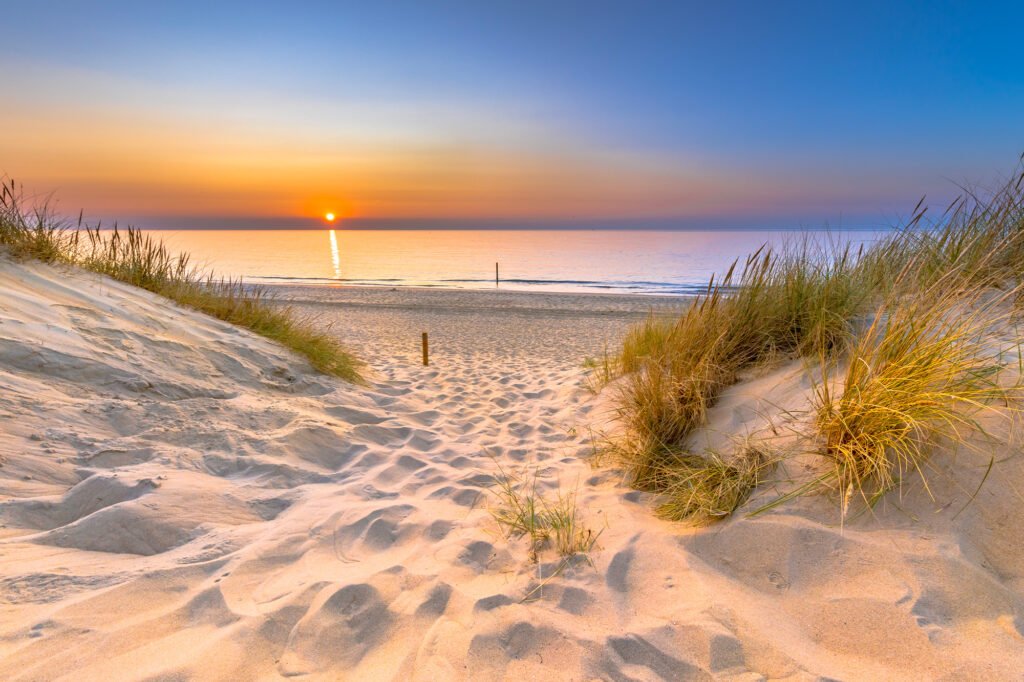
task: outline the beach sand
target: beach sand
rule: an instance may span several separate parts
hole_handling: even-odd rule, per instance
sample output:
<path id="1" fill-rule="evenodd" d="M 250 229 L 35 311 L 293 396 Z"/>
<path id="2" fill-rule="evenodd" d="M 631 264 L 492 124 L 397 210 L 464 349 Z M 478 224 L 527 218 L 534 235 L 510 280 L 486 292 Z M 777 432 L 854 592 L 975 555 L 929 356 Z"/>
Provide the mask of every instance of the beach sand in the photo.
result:
<path id="1" fill-rule="evenodd" d="M 840 526 L 837 503 L 826 496 L 806 496 L 750 520 L 742 515 L 703 529 L 657 519 L 649 496 L 624 487 L 614 468 L 592 462 L 591 430 L 614 429 L 609 390 L 596 397 L 585 389 L 582 365 L 652 307 L 669 310 L 679 301 L 636 297 L 302 287 L 277 290 L 295 308 L 319 314 L 369 366 L 364 387 L 316 374 L 304 361 L 271 342 L 124 284 L 72 269 L 0 260 L 0 675 L 4 679 L 344 679 L 363 680 L 1018 679 L 1024 667 L 1024 464 L 1010 428 L 992 430 L 999 442 L 965 453 L 936 453 L 935 466 L 951 475 L 928 493 L 909 487 L 903 498 Z M 541 492 L 576 491 L 583 524 L 601 534 L 591 555 L 565 565 L 552 549 L 532 561 L 526 539 L 504 538 L 489 511 L 496 466 L 539 470 Z M 727 391 L 694 441 L 719 445 L 781 424 L 807 404 L 808 372 L 799 361 L 759 373 Z M 999 461 L 972 505 L 964 507 L 994 455 Z M 420 335 L 431 334 L 431 366 L 420 365 Z M 779 492 L 767 485 L 746 508 L 766 503 Z"/>

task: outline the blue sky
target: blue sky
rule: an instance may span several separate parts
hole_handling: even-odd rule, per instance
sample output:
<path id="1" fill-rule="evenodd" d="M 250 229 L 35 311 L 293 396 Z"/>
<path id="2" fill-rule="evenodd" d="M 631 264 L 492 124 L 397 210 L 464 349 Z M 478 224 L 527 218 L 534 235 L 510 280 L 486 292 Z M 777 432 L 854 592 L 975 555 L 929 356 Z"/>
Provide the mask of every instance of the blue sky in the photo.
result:
<path id="1" fill-rule="evenodd" d="M 312 216 L 337 204 L 353 220 L 651 220 L 682 224 L 817 223 L 841 218 L 866 223 L 908 211 L 923 192 L 942 202 L 956 191 L 950 181 L 986 181 L 1011 170 L 1024 145 L 1024 3 L 659 3 L 629 2 L 93 3 L 37 2 L 5 7 L 0 57 L 9 78 L 0 98 L 0 169 L 91 214 L 156 222 L 180 218 L 222 220 Z"/>

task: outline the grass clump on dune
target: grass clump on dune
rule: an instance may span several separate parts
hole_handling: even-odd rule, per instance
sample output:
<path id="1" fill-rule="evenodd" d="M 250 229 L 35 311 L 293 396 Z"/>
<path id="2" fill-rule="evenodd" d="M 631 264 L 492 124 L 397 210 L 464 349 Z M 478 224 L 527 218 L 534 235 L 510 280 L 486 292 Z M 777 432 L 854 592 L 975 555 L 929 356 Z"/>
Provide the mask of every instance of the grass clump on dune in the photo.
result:
<path id="1" fill-rule="evenodd" d="M 852 276 L 853 261 L 845 250 L 822 262 L 817 249 L 806 242 L 793 252 L 776 254 L 765 249 L 748 258 L 734 285 L 734 266 L 719 284 L 710 283 L 707 292 L 674 321 L 652 317 L 639 325 L 626 338 L 619 365 L 630 373 L 621 388 L 621 409 L 630 435 L 623 448 L 630 481 L 639 488 L 662 491 L 674 488 L 680 471 L 690 475 L 692 456 L 683 446 L 687 434 L 703 423 L 707 411 L 722 389 L 736 381 L 742 370 L 774 358 L 799 353 L 835 352 L 848 338 L 849 320 L 862 305 L 866 295 L 860 282 Z"/>
<path id="2" fill-rule="evenodd" d="M 926 208 L 919 204 L 906 224 L 872 246 L 859 250 L 820 248 L 808 241 L 752 255 L 734 281 L 735 266 L 676 319 L 650 317 L 626 333 L 616 366 L 625 376 L 620 383 L 619 408 L 626 435 L 615 446 L 632 485 L 664 496 L 659 512 L 673 519 L 715 519 L 729 514 L 760 481 L 760 461 L 740 458 L 730 466 L 717 454 L 689 452 L 686 437 L 705 423 L 706 413 L 724 388 L 740 379 L 744 370 L 781 357 L 805 357 L 821 362 L 822 368 L 845 368 L 838 382 L 826 377 L 815 386 L 816 422 L 824 442 L 823 452 L 835 466 L 834 475 L 848 499 L 852 490 L 871 500 L 892 487 L 908 470 L 920 471 L 930 437 L 941 433 L 962 444 L 975 424 L 971 415 L 1003 394 L 995 378 L 1001 367 L 984 335 L 1001 317 L 1005 301 L 1020 300 L 1018 283 L 1024 276 L 1024 178 L 1024 171 L 984 200 L 975 193 L 953 203 L 936 223 L 925 225 Z M 856 327 L 866 315 L 868 320 L 861 332 Z M 996 300 L 982 300 L 994 290 Z"/>
<path id="3" fill-rule="evenodd" d="M 219 279 L 191 265 L 188 254 L 171 254 L 162 243 L 135 229 L 107 231 L 83 225 L 80 217 L 77 225 L 70 225 L 52 213 L 44 203 L 31 208 L 24 208 L 21 193 L 12 181 L 2 183 L 0 194 L 0 243 L 12 256 L 68 264 L 84 268 L 150 291 L 225 321 L 248 329 L 276 341 L 306 357 L 317 370 L 352 381 L 360 381 L 359 364 L 327 331 L 320 328 L 310 319 L 298 316 L 292 309 L 274 304 L 264 289 L 244 285 L 241 280 Z"/>
<path id="4" fill-rule="evenodd" d="M 757 448 L 747 448 L 730 462 L 717 453 L 706 453 L 702 455 L 681 454 L 674 463 L 673 470 L 666 478 L 667 483 L 661 491 L 664 501 L 657 507 L 658 515 L 671 520 L 683 520 L 712 521 L 726 517 L 745 502 L 751 493 L 775 467 L 775 461 L 765 452 Z"/>
<path id="5" fill-rule="evenodd" d="M 1013 290 L 982 300 L 980 288 L 949 292 L 949 286 L 958 274 L 953 271 L 924 292 L 895 294 L 880 306 L 869 327 L 859 335 L 836 382 L 824 381 L 814 387 L 816 422 L 824 442 L 824 453 L 835 464 L 831 478 L 843 494 L 844 510 L 854 492 L 870 505 L 887 491 L 897 487 L 907 474 L 918 473 L 927 489 L 927 479 L 922 468 L 936 436 L 945 436 L 955 443 L 963 443 L 980 428 L 976 417 L 984 410 L 1009 410 L 1008 390 L 997 381 L 1005 365 L 997 345 L 986 336 L 993 326 L 1008 316 L 1002 303 L 1014 294 Z"/>

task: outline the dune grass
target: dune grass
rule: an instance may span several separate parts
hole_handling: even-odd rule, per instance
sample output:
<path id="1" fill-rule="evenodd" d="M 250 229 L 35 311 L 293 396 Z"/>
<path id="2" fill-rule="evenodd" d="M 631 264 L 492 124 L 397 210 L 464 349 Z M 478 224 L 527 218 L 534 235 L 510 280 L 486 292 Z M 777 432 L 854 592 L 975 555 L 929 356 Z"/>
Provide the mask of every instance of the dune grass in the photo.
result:
<path id="1" fill-rule="evenodd" d="M 927 222 L 927 208 L 921 201 L 907 222 L 873 245 L 855 252 L 808 240 L 786 245 L 774 252 L 764 248 L 747 259 L 736 277 L 737 263 L 676 319 L 651 316 L 626 333 L 615 367 L 626 376 L 619 384 L 619 409 L 626 433 L 614 447 L 632 485 L 664 496 L 659 512 L 671 518 L 705 520 L 724 517 L 738 506 L 765 471 L 759 461 L 740 458 L 728 465 L 719 454 L 689 452 L 687 436 L 705 422 L 707 412 L 724 388 L 740 379 L 745 370 L 783 358 L 806 357 L 844 375 L 841 381 L 824 380 L 816 386 L 817 424 L 824 442 L 823 452 L 835 465 L 835 476 L 844 491 L 855 490 L 868 500 L 891 488 L 908 469 L 919 470 L 930 436 L 940 433 L 963 443 L 974 423 L 970 412 L 988 407 L 998 395 L 999 363 L 993 363 L 984 335 L 1006 306 L 980 303 L 985 293 L 995 291 L 999 301 L 1022 300 L 1017 285 L 1024 273 L 1024 172 L 1019 171 L 1009 183 L 986 195 L 972 191 L 954 203 L 935 222 Z"/>
<path id="2" fill-rule="evenodd" d="M 667 479 L 667 484 L 661 491 L 664 500 L 657 508 L 658 515 L 671 520 L 693 520 L 699 522 L 708 522 L 726 517 L 745 502 L 751 493 L 774 468 L 776 460 L 764 450 L 756 447 L 749 447 L 730 460 L 717 453 L 704 453 L 699 456 L 691 454 L 680 455 Z"/>
<path id="3" fill-rule="evenodd" d="M 706 412 L 723 388 L 735 382 L 743 369 L 794 353 L 836 352 L 848 338 L 851 317 L 862 307 L 868 295 L 862 283 L 852 275 L 854 261 L 846 250 L 822 259 L 818 247 L 807 241 L 789 253 L 774 253 L 765 249 L 748 258 L 734 285 L 735 264 L 719 284 L 711 283 L 703 296 L 674 321 L 650 317 L 626 336 L 619 366 L 631 372 L 621 391 L 621 407 L 630 435 L 625 462 L 632 484 L 644 489 L 669 490 L 676 484 L 674 469 L 689 471 L 692 458 L 682 445 L 687 435 L 704 421 Z"/>
<path id="4" fill-rule="evenodd" d="M 530 541 L 530 559 L 537 563 L 539 552 L 550 545 L 562 556 L 568 558 L 578 555 L 588 557 L 595 545 L 600 534 L 584 526 L 578 512 L 576 491 L 565 493 L 558 489 L 554 498 L 544 496 L 538 489 L 538 472 L 525 469 L 521 472 L 508 472 L 493 458 L 498 471 L 495 484 L 490 488 L 497 502 L 490 512 L 506 537 L 527 537 Z"/>
<path id="5" fill-rule="evenodd" d="M 816 422 L 822 436 L 824 453 L 835 465 L 831 478 L 843 495 L 843 513 L 854 493 L 870 505 L 912 473 L 919 476 L 927 489 L 928 483 L 923 467 L 933 441 L 942 435 L 957 445 L 969 442 L 969 435 L 979 431 L 978 414 L 985 411 L 1011 412 L 1010 390 L 999 383 L 1000 372 L 1008 365 L 987 332 L 1009 315 L 1002 303 L 1015 293 L 1012 289 L 985 299 L 981 288 L 962 290 L 950 297 L 949 286 L 956 275 L 952 272 L 928 288 L 911 294 L 896 294 L 880 305 L 869 327 L 860 334 L 836 380 L 817 383 L 813 387 Z"/>
<path id="6" fill-rule="evenodd" d="M 187 254 L 171 254 L 163 243 L 134 228 L 105 230 L 84 225 L 80 217 L 77 224 L 69 224 L 51 211 L 44 200 L 27 207 L 23 192 L 11 181 L 4 181 L 0 190 L 0 244 L 12 257 L 62 263 L 84 268 L 147 290 L 230 323 L 246 328 L 273 340 L 302 355 L 319 371 L 351 381 L 360 381 L 360 363 L 340 346 L 328 330 L 321 328 L 312 319 L 298 315 L 293 309 L 275 304 L 265 289 L 245 285 L 241 280 L 221 279 L 192 265 Z"/>

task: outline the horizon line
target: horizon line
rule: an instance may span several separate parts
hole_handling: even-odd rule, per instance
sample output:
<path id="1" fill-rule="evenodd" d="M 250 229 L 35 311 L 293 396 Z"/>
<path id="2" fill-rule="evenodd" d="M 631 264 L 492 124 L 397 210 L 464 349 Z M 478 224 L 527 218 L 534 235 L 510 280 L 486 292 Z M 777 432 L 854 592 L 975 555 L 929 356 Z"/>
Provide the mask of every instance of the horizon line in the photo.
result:
<path id="1" fill-rule="evenodd" d="M 656 231 L 747 230 L 810 230 L 857 231 L 887 229 L 898 226 L 901 222 L 896 216 L 888 218 L 876 215 L 843 216 L 838 220 L 810 219 L 806 217 L 712 218 L 562 219 L 503 219 L 363 218 L 345 219 L 329 222 L 321 218 L 269 217 L 157 217 L 112 221 L 100 220 L 98 225 L 111 227 L 123 225 L 145 230 L 290 230 L 417 231 L 439 230 L 452 231 L 581 231 L 585 230 Z"/>

